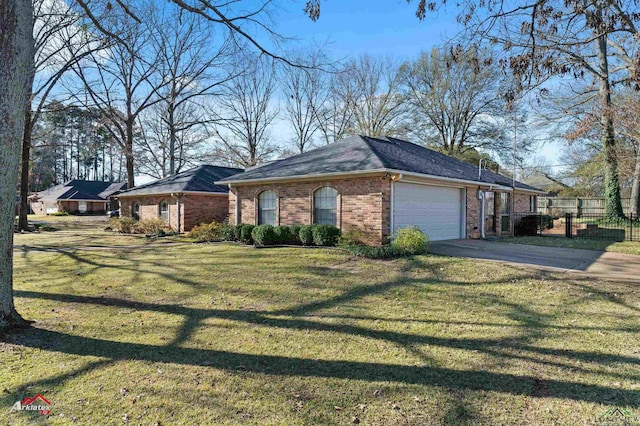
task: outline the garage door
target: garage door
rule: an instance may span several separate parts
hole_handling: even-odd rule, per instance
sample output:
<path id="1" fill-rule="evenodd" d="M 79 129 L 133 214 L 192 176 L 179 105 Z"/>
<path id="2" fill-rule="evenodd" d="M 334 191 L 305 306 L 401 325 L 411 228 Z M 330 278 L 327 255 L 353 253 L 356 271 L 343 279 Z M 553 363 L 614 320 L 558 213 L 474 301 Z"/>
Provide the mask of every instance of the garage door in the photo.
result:
<path id="1" fill-rule="evenodd" d="M 462 189 L 402 183 L 394 183 L 394 230 L 408 226 L 418 226 L 432 241 L 462 238 L 461 232 L 462 226 Z"/>

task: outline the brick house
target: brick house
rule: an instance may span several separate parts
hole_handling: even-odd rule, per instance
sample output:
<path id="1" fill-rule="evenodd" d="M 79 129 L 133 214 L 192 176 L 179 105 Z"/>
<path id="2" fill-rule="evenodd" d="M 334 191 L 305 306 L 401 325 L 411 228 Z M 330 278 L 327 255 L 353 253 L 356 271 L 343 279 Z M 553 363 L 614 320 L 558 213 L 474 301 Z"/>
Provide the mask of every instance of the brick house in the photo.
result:
<path id="1" fill-rule="evenodd" d="M 370 244 L 383 244 L 394 230 L 411 225 L 420 227 L 432 240 L 474 238 L 512 233 L 511 212 L 535 211 L 536 198 L 542 191 L 524 184 L 511 179 L 486 170 L 479 171 L 477 167 L 413 143 L 390 137 L 377 138 L 354 136 L 339 142 L 292 157 L 256 167 L 216 182 L 229 186 L 229 214 L 231 223 L 286 225 L 320 223 L 334 224 L 344 232 L 358 230 L 366 235 Z"/>
<path id="2" fill-rule="evenodd" d="M 111 182 L 80 180 L 75 179 L 52 187 L 44 191 L 32 194 L 29 197 L 30 208 L 33 213 L 42 215 L 65 211 L 66 212 L 76 214 L 94 214 L 103 213 L 111 209 L 111 202 L 110 197 L 115 193 L 127 187 L 126 182 Z"/>
<path id="3" fill-rule="evenodd" d="M 213 182 L 242 172 L 242 169 L 205 165 L 200 166 L 171 176 L 118 193 L 116 197 L 120 204 L 120 216 L 125 217 L 132 217 L 138 220 L 161 218 L 173 229 L 182 232 L 188 231 L 195 226 L 202 223 L 209 223 L 214 220 L 221 222 L 228 218 L 228 187 L 224 185 L 217 185 Z"/>

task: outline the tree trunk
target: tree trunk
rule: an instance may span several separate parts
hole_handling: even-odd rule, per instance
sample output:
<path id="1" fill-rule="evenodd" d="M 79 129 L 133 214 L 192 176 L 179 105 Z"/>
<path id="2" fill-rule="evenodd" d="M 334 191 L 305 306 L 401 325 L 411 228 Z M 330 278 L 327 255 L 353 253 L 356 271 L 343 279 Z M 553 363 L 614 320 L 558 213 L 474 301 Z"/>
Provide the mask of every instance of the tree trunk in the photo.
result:
<path id="1" fill-rule="evenodd" d="M 614 125 L 612 113 L 611 91 L 609 77 L 607 50 L 607 35 L 600 35 L 597 40 L 598 47 L 599 71 L 599 95 L 603 114 L 601 119 L 602 131 L 602 140 L 605 157 L 605 206 L 606 216 L 613 219 L 624 217 L 624 214 L 621 201 L 618 166 L 615 150 L 615 140 Z"/>
<path id="2" fill-rule="evenodd" d="M 29 229 L 28 224 L 28 214 L 29 208 L 28 204 L 29 182 L 30 156 L 32 137 L 32 131 L 33 127 L 32 118 L 30 96 L 29 98 L 25 110 L 23 138 L 22 141 L 21 167 L 20 186 L 20 204 L 18 226 L 18 230 L 22 231 L 26 231 Z M 33 79 L 30 79 L 30 86 L 33 83 Z"/>
<path id="3" fill-rule="evenodd" d="M 176 159 L 175 153 L 176 137 L 176 132 L 174 120 L 174 108 L 172 102 L 168 108 L 168 123 L 170 140 L 169 141 L 169 152 L 170 158 L 169 171 L 169 175 L 172 176 L 176 173 L 175 161 Z"/>
<path id="4" fill-rule="evenodd" d="M 13 230 L 15 203 L 15 195 L 20 154 L 20 146 L 24 129 L 24 110 L 30 90 L 28 78 L 34 67 L 33 14 L 32 1 L 12 0 L 0 0 L 0 27 L 2 31 L 0 38 L 0 121 L 0 193 L 0 330 L 27 325 L 26 321 L 22 319 L 15 309 L 13 295 Z"/>
<path id="5" fill-rule="evenodd" d="M 125 158 L 127 178 L 127 182 L 128 188 L 134 188 L 134 169 L 133 146 L 133 121 L 129 120 L 126 124 L 126 134 L 127 138 L 125 142 L 126 143 L 125 152 Z"/>
<path id="6" fill-rule="evenodd" d="M 637 218 L 640 211 L 640 144 L 638 144 L 636 155 L 635 167 L 634 170 L 632 184 L 630 205 L 632 215 Z"/>

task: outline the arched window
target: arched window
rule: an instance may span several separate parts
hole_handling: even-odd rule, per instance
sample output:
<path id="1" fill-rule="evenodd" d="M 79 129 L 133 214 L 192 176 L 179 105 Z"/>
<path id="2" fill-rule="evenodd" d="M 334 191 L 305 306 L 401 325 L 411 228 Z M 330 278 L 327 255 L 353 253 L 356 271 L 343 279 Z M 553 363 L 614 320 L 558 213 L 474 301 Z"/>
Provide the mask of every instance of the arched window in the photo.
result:
<path id="1" fill-rule="evenodd" d="M 160 216 L 163 221 L 168 223 L 169 221 L 169 210 L 167 201 L 162 201 L 160 205 Z"/>
<path id="2" fill-rule="evenodd" d="M 258 201 L 258 225 L 265 224 L 276 226 L 276 201 L 277 197 L 275 191 L 268 190 L 260 193 Z"/>
<path id="3" fill-rule="evenodd" d="M 135 220 L 139 220 L 140 218 L 140 204 L 136 202 L 136 203 L 133 204 L 133 209 L 132 216 Z"/>
<path id="4" fill-rule="evenodd" d="M 337 216 L 336 212 L 337 200 L 337 191 L 330 187 L 322 187 L 315 191 L 314 196 L 314 224 L 320 224 L 337 225 Z"/>

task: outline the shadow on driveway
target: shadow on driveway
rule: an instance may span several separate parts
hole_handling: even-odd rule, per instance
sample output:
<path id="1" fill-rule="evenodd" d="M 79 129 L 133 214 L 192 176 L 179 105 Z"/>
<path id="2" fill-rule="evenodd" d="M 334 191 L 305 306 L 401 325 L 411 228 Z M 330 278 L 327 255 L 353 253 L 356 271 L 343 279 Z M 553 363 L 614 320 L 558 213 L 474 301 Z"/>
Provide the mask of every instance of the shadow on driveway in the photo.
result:
<path id="1" fill-rule="evenodd" d="M 531 266 L 541 269 L 582 274 L 597 278 L 640 283 L 640 256 L 600 251 L 506 243 L 484 240 L 449 240 L 432 242 L 430 248 L 431 253 L 439 255 L 472 258 L 503 262 L 511 264 Z"/>

